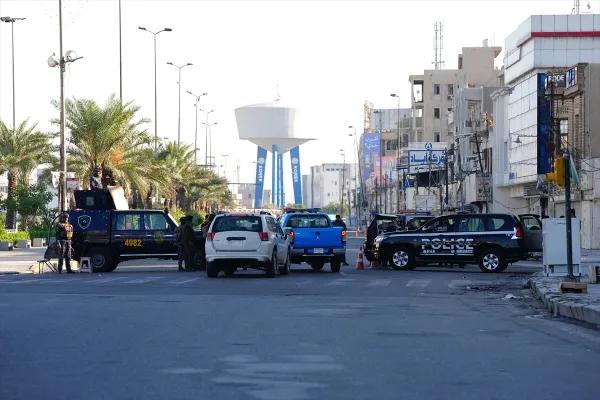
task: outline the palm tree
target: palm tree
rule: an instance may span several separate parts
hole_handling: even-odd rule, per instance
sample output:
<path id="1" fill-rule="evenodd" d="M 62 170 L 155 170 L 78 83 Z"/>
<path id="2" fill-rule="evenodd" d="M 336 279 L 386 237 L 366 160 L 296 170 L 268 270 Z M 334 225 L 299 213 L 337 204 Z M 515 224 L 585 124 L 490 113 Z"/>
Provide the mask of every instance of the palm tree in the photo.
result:
<path id="1" fill-rule="evenodd" d="M 203 169 L 203 179 L 198 179 L 190 185 L 190 191 L 188 197 L 189 204 L 196 204 L 200 203 L 200 210 L 207 211 L 212 204 L 229 205 L 232 203 L 232 197 L 227 185 L 226 179 L 217 175 L 213 170 Z"/>
<path id="2" fill-rule="evenodd" d="M 94 100 L 73 98 L 66 101 L 65 108 L 66 126 L 70 132 L 70 142 L 67 149 L 68 157 L 68 168 L 86 181 L 95 166 L 101 166 L 103 170 L 103 180 L 105 185 L 122 185 L 126 194 L 135 190 L 144 194 L 150 191 L 153 185 L 164 184 L 166 177 L 161 168 L 153 148 L 154 141 L 142 125 L 150 121 L 146 119 L 135 119 L 140 107 L 128 102 L 124 103 L 112 94 L 102 108 Z M 60 104 L 56 101 L 52 103 L 58 108 Z M 52 121 L 58 125 L 58 120 Z"/>
<path id="3" fill-rule="evenodd" d="M 12 200 L 18 182 L 27 183 L 31 174 L 39 164 L 54 163 L 56 159 L 53 153 L 57 148 L 49 141 L 56 135 L 51 133 L 46 133 L 36 130 L 37 124 L 29 125 L 29 119 L 25 119 L 17 128 L 9 129 L 4 122 L 0 120 L 0 174 L 7 173 L 8 181 L 8 191 L 7 198 Z M 14 228 L 16 220 L 16 211 L 7 209 L 6 228 L 10 229 Z"/>
<path id="4" fill-rule="evenodd" d="M 192 184 L 202 177 L 200 167 L 196 166 L 194 159 L 194 151 L 190 150 L 191 146 L 184 144 L 178 144 L 175 142 L 168 142 L 158 154 L 158 159 L 165 171 L 164 171 L 169 178 L 164 188 L 167 195 L 168 203 L 167 208 L 175 207 L 178 196 L 182 201 L 185 193 L 189 189 Z"/>

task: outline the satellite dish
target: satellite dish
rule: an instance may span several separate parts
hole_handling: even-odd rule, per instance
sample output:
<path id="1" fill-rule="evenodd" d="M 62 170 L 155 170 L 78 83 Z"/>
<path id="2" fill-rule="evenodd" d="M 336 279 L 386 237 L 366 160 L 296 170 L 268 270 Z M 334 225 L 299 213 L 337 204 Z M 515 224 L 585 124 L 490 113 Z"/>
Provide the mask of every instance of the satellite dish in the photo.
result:
<path id="1" fill-rule="evenodd" d="M 58 66 L 59 65 L 59 61 L 56 59 L 54 54 L 48 58 L 47 62 L 49 66 L 53 68 Z"/>
<path id="2" fill-rule="evenodd" d="M 70 50 L 68 51 L 67 51 L 65 55 L 65 59 L 68 61 L 72 61 L 76 59 L 77 58 L 77 54 L 74 51 Z"/>

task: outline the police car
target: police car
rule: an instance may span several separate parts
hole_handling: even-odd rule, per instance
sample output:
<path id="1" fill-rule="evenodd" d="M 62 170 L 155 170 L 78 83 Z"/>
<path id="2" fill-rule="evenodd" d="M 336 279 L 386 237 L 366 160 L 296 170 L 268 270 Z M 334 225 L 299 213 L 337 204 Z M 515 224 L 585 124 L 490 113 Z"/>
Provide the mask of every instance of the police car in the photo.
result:
<path id="1" fill-rule="evenodd" d="M 541 251 L 542 244 L 541 221 L 538 216 L 529 214 L 517 216 L 506 214 L 458 214 L 435 218 L 417 230 L 404 232 L 384 233 L 375 238 L 373 255 L 376 260 L 388 261 L 395 270 L 411 270 L 420 265 L 434 263 L 461 265 L 477 263 L 483 272 L 495 273 L 504 271 L 509 264 L 525 259 L 529 253 Z"/>

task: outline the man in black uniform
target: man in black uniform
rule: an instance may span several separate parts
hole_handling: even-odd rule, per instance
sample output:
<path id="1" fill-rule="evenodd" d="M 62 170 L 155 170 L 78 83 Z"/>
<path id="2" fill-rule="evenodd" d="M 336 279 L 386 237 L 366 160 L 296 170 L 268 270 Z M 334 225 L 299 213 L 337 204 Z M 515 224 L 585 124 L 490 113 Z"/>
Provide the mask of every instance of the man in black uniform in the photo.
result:
<path id="1" fill-rule="evenodd" d="M 58 261 L 58 272 L 62 273 L 63 262 L 66 261 L 66 267 L 67 273 L 73 273 L 71 266 L 71 241 L 73 233 L 73 226 L 68 222 L 68 213 L 64 212 L 59 216 L 59 222 L 56 227 L 56 237 L 59 254 Z"/>
<path id="2" fill-rule="evenodd" d="M 175 235 L 176 242 L 178 250 L 178 271 L 184 271 L 183 264 L 185 255 L 183 235 L 183 230 L 186 223 L 186 218 L 181 216 L 180 221 L 180 225 L 176 228 Z"/>
<path id="3" fill-rule="evenodd" d="M 193 223 L 193 216 L 189 215 L 186 218 L 186 222 L 183 228 L 184 255 L 185 263 L 185 271 L 194 271 L 194 255 L 196 251 L 196 243 L 195 232 L 192 225 Z"/>
<path id="4" fill-rule="evenodd" d="M 91 175 L 89 181 L 90 190 L 102 190 L 103 188 L 102 181 L 101 183 L 101 178 L 102 168 L 98 166 L 96 166 L 93 171 L 92 177 Z"/>
<path id="5" fill-rule="evenodd" d="M 340 215 L 336 215 L 335 219 L 332 223 L 332 225 L 338 227 L 342 227 L 344 231 L 347 231 L 347 227 Z M 343 265 L 347 266 L 350 265 L 346 262 L 345 253 L 344 256 Z"/>

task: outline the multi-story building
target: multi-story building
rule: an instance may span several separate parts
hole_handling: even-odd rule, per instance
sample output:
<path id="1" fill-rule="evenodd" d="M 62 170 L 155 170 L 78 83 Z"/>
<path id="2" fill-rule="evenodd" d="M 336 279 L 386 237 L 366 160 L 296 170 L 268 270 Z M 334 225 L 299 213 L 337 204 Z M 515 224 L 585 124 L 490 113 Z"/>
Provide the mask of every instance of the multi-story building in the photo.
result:
<path id="1" fill-rule="evenodd" d="M 253 209 L 255 204 L 255 190 L 256 184 L 252 183 L 242 183 L 238 185 L 237 191 L 240 198 L 240 206 L 245 207 L 243 208 Z"/>
<path id="2" fill-rule="evenodd" d="M 355 175 L 357 171 L 356 164 L 350 163 L 329 163 L 316 166 L 312 166 L 308 175 L 303 175 L 303 186 L 304 206 L 312 208 L 318 208 L 323 207 L 331 203 L 339 203 L 343 201 L 347 205 L 350 198 L 350 203 L 354 208 L 354 199 L 356 191 Z"/>

